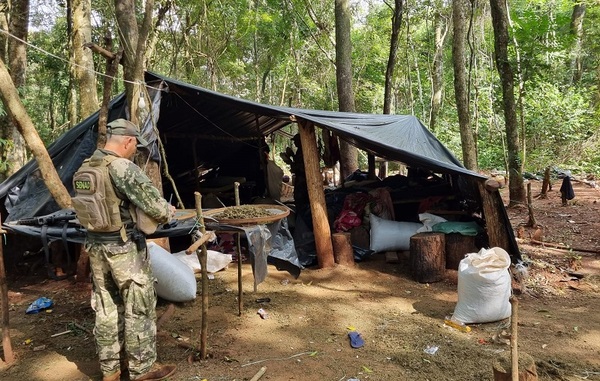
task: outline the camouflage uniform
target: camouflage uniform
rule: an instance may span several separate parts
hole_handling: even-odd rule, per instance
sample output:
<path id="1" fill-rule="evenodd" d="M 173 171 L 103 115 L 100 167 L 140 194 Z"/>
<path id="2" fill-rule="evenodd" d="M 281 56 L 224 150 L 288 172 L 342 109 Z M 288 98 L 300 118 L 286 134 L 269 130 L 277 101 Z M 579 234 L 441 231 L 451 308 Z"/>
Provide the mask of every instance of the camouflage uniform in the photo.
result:
<path id="1" fill-rule="evenodd" d="M 107 375 L 113 374 L 120 369 L 120 354 L 123 348 L 128 357 L 130 377 L 133 379 L 147 372 L 156 361 L 156 296 L 153 277 L 146 248 L 139 248 L 129 234 L 127 242 L 123 242 L 118 233 L 96 233 L 88 232 L 86 249 L 89 253 L 93 282 L 92 308 L 96 311 L 96 318 L 94 332 L 102 374 Z M 162 198 L 159 192 L 138 166 L 125 158 L 118 158 L 109 165 L 109 172 L 116 194 L 123 202 L 120 208 L 122 223 L 131 226 L 133 221 L 127 203 L 132 203 L 139 207 L 149 216 L 162 223 L 167 222 L 171 215 L 168 202 Z M 99 160 L 112 152 L 100 149 L 95 151 L 90 161 Z"/>

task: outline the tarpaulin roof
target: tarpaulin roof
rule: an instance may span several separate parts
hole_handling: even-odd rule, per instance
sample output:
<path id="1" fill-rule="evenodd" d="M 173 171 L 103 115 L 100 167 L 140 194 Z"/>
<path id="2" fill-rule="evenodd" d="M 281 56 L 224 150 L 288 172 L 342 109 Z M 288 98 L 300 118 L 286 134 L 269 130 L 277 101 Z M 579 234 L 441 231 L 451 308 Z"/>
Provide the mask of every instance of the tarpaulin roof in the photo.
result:
<path id="1" fill-rule="evenodd" d="M 465 169 L 452 153 L 439 142 L 416 117 L 408 115 L 378 115 L 304 109 L 266 105 L 222 94 L 157 74 L 147 72 L 146 79 L 151 95 L 155 100 L 152 106 L 160 108 L 156 125 L 165 148 L 170 171 L 174 178 L 203 164 L 207 167 L 218 165 L 224 175 L 233 175 L 243 167 L 249 165 L 248 157 L 253 158 L 262 138 L 299 119 L 313 122 L 316 126 L 330 130 L 346 141 L 379 157 L 392 161 L 400 161 L 410 166 L 426 168 L 438 173 L 447 173 L 465 175 L 471 177 L 482 177 L 475 172 Z M 9 198 L 6 204 L 9 221 L 51 213 L 58 209 L 43 182 L 36 162 L 32 160 L 0 185 L 0 199 Z M 98 112 L 65 133 L 47 148 L 64 185 L 71 191 L 72 174 L 96 148 Z M 124 116 L 125 98 L 123 94 L 110 103 L 109 120 Z M 157 141 L 151 123 L 143 128 L 143 136 L 149 136 L 151 141 Z"/>

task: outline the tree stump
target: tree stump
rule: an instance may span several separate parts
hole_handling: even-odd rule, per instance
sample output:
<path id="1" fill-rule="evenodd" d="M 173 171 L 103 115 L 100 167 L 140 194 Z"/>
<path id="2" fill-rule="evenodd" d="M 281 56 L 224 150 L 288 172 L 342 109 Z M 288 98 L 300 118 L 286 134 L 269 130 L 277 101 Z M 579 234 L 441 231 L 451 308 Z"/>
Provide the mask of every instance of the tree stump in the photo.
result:
<path id="1" fill-rule="evenodd" d="M 430 283 L 440 281 L 444 278 L 446 265 L 445 244 L 445 234 L 441 233 L 436 233 L 428 232 L 426 233 L 417 233 L 410 238 L 410 270 L 412 275 L 415 280 L 421 283 Z"/>
<path id="2" fill-rule="evenodd" d="M 519 353 L 518 364 L 519 371 L 518 376 L 519 381 L 537 381 L 538 377 L 535 362 L 530 355 L 523 353 Z M 512 374 L 511 359 L 509 354 L 505 354 L 494 361 L 493 366 L 494 381 L 512 381 Z"/>
<path id="3" fill-rule="evenodd" d="M 333 246 L 334 256 L 335 263 L 351 267 L 355 265 L 354 259 L 354 255 L 352 246 L 351 241 L 351 234 L 346 232 L 332 234 L 332 242 Z"/>
<path id="4" fill-rule="evenodd" d="M 459 263 L 464 258 L 466 254 L 479 252 L 475 244 L 475 236 L 466 236 L 459 233 L 451 233 L 445 235 L 445 241 L 446 261 L 445 268 L 447 269 L 458 270 Z"/>

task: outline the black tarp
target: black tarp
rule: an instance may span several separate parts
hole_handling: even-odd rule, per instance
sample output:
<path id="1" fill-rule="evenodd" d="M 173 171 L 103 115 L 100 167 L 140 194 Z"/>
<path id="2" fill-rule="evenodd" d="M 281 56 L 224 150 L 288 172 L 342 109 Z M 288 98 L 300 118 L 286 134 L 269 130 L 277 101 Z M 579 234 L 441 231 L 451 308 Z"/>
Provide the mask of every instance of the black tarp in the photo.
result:
<path id="1" fill-rule="evenodd" d="M 310 121 L 318 127 L 328 129 L 355 146 L 384 159 L 402 162 L 411 167 L 418 167 L 459 178 L 461 186 L 485 179 L 480 175 L 464 168 L 451 152 L 440 143 L 416 117 L 407 115 L 377 115 L 302 109 L 266 105 L 222 94 L 149 72 L 145 74 L 147 87 L 153 100 L 151 108 L 158 109 L 154 125 L 150 121 L 143 129 L 143 135 L 152 142 L 152 158 L 158 158 L 157 136 L 154 132 L 156 127 L 167 158 L 169 174 L 174 180 L 181 195 L 189 195 L 190 199 L 184 200 L 186 208 L 193 208 L 193 191 L 197 183 L 196 173 L 199 168 L 211 168 L 220 176 L 242 176 L 247 180 L 248 192 L 257 192 L 250 187 L 262 187 L 259 163 L 259 148 L 264 144 L 264 137 L 297 120 Z M 31 161 L 0 185 L 0 200 L 7 210 L 6 222 L 50 214 L 59 209 L 44 184 L 35 161 Z M 86 157 L 90 157 L 96 145 L 98 112 L 68 131 L 49 146 L 48 150 L 60 177 L 68 190 L 72 193 L 72 175 Z M 110 103 L 108 120 L 126 116 L 124 112 L 125 99 L 122 94 Z M 163 179 L 165 195 L 172 193 L 169 181 Z M 516 243 L 507 251 L 518 255 Z M 465 192 L 477 193 L 472 187 L 465 186 Z M 508 234 L 514 243 L 512 229 Z"/>

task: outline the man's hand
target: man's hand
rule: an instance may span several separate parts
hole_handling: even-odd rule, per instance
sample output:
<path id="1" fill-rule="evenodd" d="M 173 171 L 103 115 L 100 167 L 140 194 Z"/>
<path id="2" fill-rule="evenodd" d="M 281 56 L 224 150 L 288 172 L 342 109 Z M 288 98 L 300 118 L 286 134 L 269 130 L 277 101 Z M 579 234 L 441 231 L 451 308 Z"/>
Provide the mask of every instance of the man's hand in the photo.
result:
<path id="1" fill-rule="evenodd" d="M 174 205 L 169 204 L 169 221 L 173 220 L 175 215 L 176 209 Z"/>

